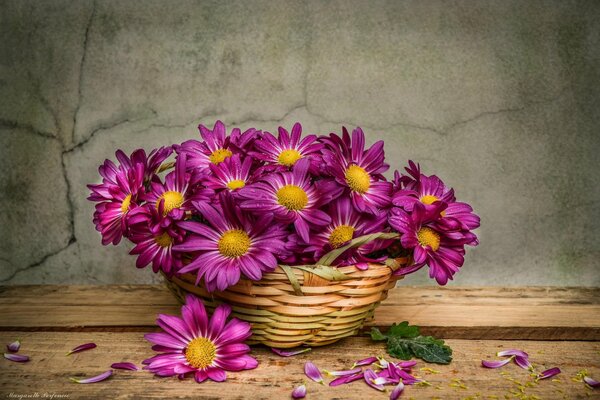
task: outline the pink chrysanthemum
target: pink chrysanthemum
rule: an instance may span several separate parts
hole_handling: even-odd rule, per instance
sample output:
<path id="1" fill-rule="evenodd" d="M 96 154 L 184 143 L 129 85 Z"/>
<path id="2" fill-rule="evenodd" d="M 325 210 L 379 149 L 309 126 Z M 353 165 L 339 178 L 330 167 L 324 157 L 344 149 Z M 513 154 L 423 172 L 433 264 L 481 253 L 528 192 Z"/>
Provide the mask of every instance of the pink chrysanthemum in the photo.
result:
<path id="1" fill-rule="evenodd" d="M 372 214 L 377 214 L 379 210 L 389 205 L 392 186 L 382 175 L 389 167 L 384 161 L 383 141 L 378 141 L 365 152 L 365 137 L 361 128 L 357 128 L 352 131 L 352 140 L 344 127 L 342 138 L 332 133 L 329 138 L 322 139 L 327 146 L 323 151 L 323 158 L 327 172 L 332 175 L 339 184 L 347 188 L 354 207 L 361 212 L 368 212 Z"/>
<path id="2" fill-rule="evenodd" d="M 211 196 L 213 190 L 197 188 L 197 184 L 201 175 L 186 172 L 187 163 L 186 154 L 182 154 L 175 162 L 175 170 L 166 175 L 164 184 L 157 180 L 151 182 L 150 186 L 151 190 L 143 198 L 151 205 L 158 209 L 162 203 L 163 213 L 173 219 L 179 220 L 183 218 L 186 211 L 190 211 L 193 209 L 192 202 L 206 200 Z"/>
<path id="3" fill-rule="evenodd" d="M 203 141 L 189 140 L 179 145 L 173 146 L 179 157 L 186 153 L 188 160 L 187 168 L 203 171 L 211 164 L 217 165 L 234 154 L 239 154 L 244 155 L 249 149 L 250 145 L 256 137 L 259 131 L 253 128 L 247 130 L 242 133 L 239 128 L 234 128 L 228 137 L 226 133 L 226 128 L 222 121 L 217 121 L 212 130 L 202 125 L 198 126 Z"/>
<path id="4" fill-rule="evenodd" d="M 301 138 L 302 131 L 302 127 L 300 123 L 295 123 L 290 134 L 285 128 L 279 126 L 279 132 L 277 138 L 269 132 L 263 132 L 262 137 L 254 143 L 256 150 L 251 153 L 256 158 L 284 168 L 291 168 L 299 159 L 308 158 L 311 163 L 311 171 L 318 171 L 318 165 L 320 161 L 320 150 L 323 148 L 323 144 L 317 142 L 317 135 L 311 135 Z"/>
<path id="5" fill-rule="evenodd" d="M 374 216 L 367 214 L 358 212 L 352 205 L 350 199 L 342 197 L 330 204 L 327 210 L 332 219 L 330 224 L 317 231 L 310 236 L 309 244 L 304 248 L 304 252 L 314 255 L 315 261 L 333 249 L 338 248 L 346 244 L 355 237 L 371 233 L 383 232 L 387 217 L 386 213 L 381 213 Z M 377 240 L 366 245 L 345 252 L 336 262 L 339 265 L 355 264 L 358 262 L 372 261 L 365 256 L 377 249 Z"/>
<path id="6" fill-rule="evenodd" d="M 276 256 L 284 250 L 284 241 L 288 233 L 283 225 L 272 222 L 272 216 L 263 216 L 259 218 L 254 218 L 242 212 L 234 203 L 231 196 L 224 191 L 221 195 L 221 206 L 214 206 L 204 202 L 196 202 L 195 206 L 206 222 L 184 221 L 179 223 L 180 227 L 192 233 L 182 244 L 175 246 L 175 251 L 188 252 L 196 252 L 196 258 L 181 269 L 179 273 L 197 272 L 197 284 L 203 277 L 205 286 L 210 291 L 218 290 L 222 291 L 238 282 L 242 273 L 247 277 L 256 281 L 261 280 L 263 272 L 272 272 L 278 264 Z"/>
<path id="7" fill-rule="evenodd" d="M 257 368 L 258 362 L 249 355 L 250 347 L 243 342 L 251 336 L 251 327 L 249 323 L 233 318 L 226 322 L 232 310 L 229 305 L 223 304 L 216 308 L 210 319 L 201 301 L 192 295 L 188 295 L 181 311 L 181 318 L 176 316 L 159 314 L 156 322 L 162 328 L 164 332 L 146 334 L 145 339 L 154 344 L 153 350 L 162 353 L 143 361 L 144 368 L 159 376 L 177 376 L 182 379 L 193 374 L 196 382 L 200 383 L 208 379 L 218 382 L 226 381 L 227 376 L 226 371 L 238 371 Z"/>
<path id="8" fill-rule="evenodd" d="M 404 248 L 413 250 L 414 265 L 410 267 L 410 272 L 414 272 L 426 264 L 429 266 L 429 275 L 442 285 L 447 283 L 464 263 L 464 244 L 477 245 L 476 236 L 468 231 L 457 231 L 449 232 L 436 228 L 433 222 L 439 218 L 441 213 L 447 205 L 442 202 L 435 202 L 433 208 L 427 209 L 421 202 L 416 202 L 412 213 L 408 213 L 400 208 L 393 208 L 388 223 L 401 234 L 401 243 Z"/>
<path id="9" fill-rule="evenodd" d="M 172 220 L 163 213 L 164 202 L 160 202 L 158 209 L 150 205 L 144 205 L 133 210 L 129 216 L 129 222 L 131 226 L 131 230 L 129 238 L 136 245 L 129 253 L 133 255 L 138 255 L 136 262 L 137 268 L 143 268 L 152 262 L 152 268 L 155 273 L 161 270 L 168 276 L 172 276 L 176 272 L 183 266 L 182 255 L 173 251 L 173 245 L 181 243 L 185 235 L 185 231 L 174 224 Z"/>
<path id="10" fill-rule="evenodd" d="M 234 193 L 248 184 L 251 183 L 251 171 L 253 160 L 251 157 L 246 157 L 242 160 L 238 154 L 235 154 L 217 165 L 210 164 L 211 174 L 206 177 L 203 182 L 207 188 L 217 191 L 222 190 L 226 190 Z"/>
<path id="11" fill-rule="evenodd" d="M 331 222 L 331 218 L 317 207 L 339 194 L 339 188 L 331 181 L 322 180 L 312 183 L 308 170 L 310 164 L 309 160 L 301 159 L 296 162 L 292 171 L 288 172 L 270 174 L 261 181 L 246 187 L 239 192 L 240 206 L 243 210 L 247 210 L 260 214 L 273 214 L 277 220 L 287 223 L 293 223 L 297 233 L 305 242 L 309 241 L 310 226 L 324 226 Z"/>

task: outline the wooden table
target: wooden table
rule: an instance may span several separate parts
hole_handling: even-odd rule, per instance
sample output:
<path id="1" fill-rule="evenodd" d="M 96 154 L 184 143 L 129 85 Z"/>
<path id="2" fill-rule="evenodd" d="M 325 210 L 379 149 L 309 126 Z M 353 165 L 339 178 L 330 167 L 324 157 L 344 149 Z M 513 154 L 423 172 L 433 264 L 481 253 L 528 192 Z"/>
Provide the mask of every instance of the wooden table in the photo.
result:
<path id="1" fill-rule="evenodd" d="M 118 371 L 107 381 L 86 385 L 71 383 L 70 376 L 93 376 L 106 371 L 113 362 L 128 361 L 137 363 L 154 354 L 142 333 L 157 330 L 154 321 L 157 313 L 178 313 L 178 303 L 163 286 L 139 285 L 133 286 L 20 286 L 0 287 L 0 344 L 8 343 L 19 337 L 22 342 L 21 353 L 31 356 L 31 361 L 23 364 L 0 359 L 0 398 L 95 398 L 118 399 L 127 398 L 264 399 L 288 399 L 294 387 L 304 381 L 303 365 L 308 359 L 321 368 L 333 370 L 349 367 L 354 361 L 372 355 L 385 354 L 382 343 L 375 343 L 366 337 L 356 337 L 294 357 L 282 358 L 263 347 L 256 347 L 253 352 L 260 362 L 256 370 L 228 374 L 227 383 L 180 381 L 174 378 L 158 378 L 145 371 Z M 432 385 L 407 387 L 401 399 L 491 399 L 518 398 L 523 399 L 600 398 L 600 390 L 593 390 L 572 379 L 580 370 L 587 369 L 591 376 L 600 379 L 600 288 L 444 288 L 402 287 L 391 292 L 387 301 L 379 307 L 372 325 L 384 328 L 392 323 L 407 320 L 422 327 L 422 333 L 444 338 L 454 351 L 454 359 L 449 366 L 431 365 L 420 361 L 414 371 Z M 531 361 L 540 369 L 558 366 L 564 371 L 554 379 L 534 383 L 528 372 L 511 363 L 498 371 L 480 367 L 481 359 L 495 359 L 495 351 L 509 348 L 523 349 L 529 353 Z M 312 382 L 307 383 L 309 399 L 387 399 L 389 394 L 379 393 L 361 381 L 338 387 L 322 386 Z M 65 352 L 84 342 L 96 342 L 98 348 L 66 357 Z M 432 368 L 436 372 L 419 368 Z"/>

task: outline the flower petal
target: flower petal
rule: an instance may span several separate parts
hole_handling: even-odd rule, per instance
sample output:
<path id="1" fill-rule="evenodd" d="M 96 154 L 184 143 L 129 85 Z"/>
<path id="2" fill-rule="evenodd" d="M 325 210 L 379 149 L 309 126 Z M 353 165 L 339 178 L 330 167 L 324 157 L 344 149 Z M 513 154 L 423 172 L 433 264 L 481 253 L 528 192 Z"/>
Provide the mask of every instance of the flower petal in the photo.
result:
<path id="1" fill-rule="evenodd" d="M 363 372 L 360 372 L 353 375 L 349 375 L 341 376 L 335 379 L 329 383 L 329 386 L 333 387 L 352 382 L 363 378 L 364 374 Z"/>
<path id="2" fill-rule="evenodd" d="M 400 396 L 404 389 L 405 385 L 401 382 L 399 382 L 395 387 L 390 394 L 390 400 L 397 400 Z"/>
<path id="3" fill-rule="evenodd" d="M 378 377 L 377 376 L 373 370 L 369 368 L 369 369 L 365 370 L 364 375 L 364 379 L 367 384 L 373 388 L 374 388 L 380 391 L 384 391 L 385 389 L 383 385 L 384 384 L 376 384 L 375 382 Z"/>
<path id="4" fill-rule="evenodd" d="M 97 347 L 95 343 L 86 343 L 76 347 L 69 351 L 66 355 L 68 356 L 74 353 L 75 353 L 87 350 L 92 349 Z"/>
<path id="5" fill-rule="evenodd" d="M 304 368 L 305 373 L 307 377 L 314 381 L 318 383 L 324 384 L 322 375 L 318 368 L 311 362 L 306 362 Z"/>
<path id="6" fill-rule="evenodd" d="M 18 339 L 13 342 L 9 344 L 6 346 L 8 351 L 11 352 L 18 352 L 20 348 L 21 343 L 20 342 Z"/>
<path id="7" fill-rule="evenodd" d="M 352 367 L 353 368 L 360 366 L 370 365 L 378 361 L 377 357 L 376 357 L 372 356 L 374 357 L 369 357 L 355 362 Z"/>
<path id="8" fill-rule="evenodd" d="M 301 399 L 305 397 L 307 392 L 306 387 L 304 384 L 295 388 L 292 392 L 292 394 L 291 394 L 293 399 Z"/>
<path id="9" fill-rule="evenodd" d="M 99 375 L 93 377 L 82 379 L 75 378 L 73 377 L 69 378 L 72 382 L 83 384 L 94 383 L 102 381 L 108 378 L 112 375 L 113 371 L 109 370 Z"/>
<path id="10" fill-rule="evenodd" d="M 136 371 L 140 369 L 134 364 L 129 362 L 121 362 L 119 363 L 113 363 L 111 366 L 111 368 L 116 369 L 120 369 Z"/>
<path id="11" fill-rule="evenodd" d="M 333 376 L 343 376 L 352 375 L 360 372 L 363 370 L 359 367 L 350 370 L 334 371 L 323 370 L 323 371 L 326 375 Z"/>
<path id="12" fill-rule="evenodd" d="M 502 360 L 482 360 L 482 366 L 486 368 L 499 368 L 507 364 L 512 361 L 513 356 L 510 356 L 512 357 Z"/>
<path id="13" fill-rule="evenodd" d="M 16 354 L 12 353 L 4 353 L 4 357 L 9 360 L 11 361 L 18 362 L 25 362 L 29 361 L 29 356 Z"/>
<path id="14" fill-rule="evenodd" d="M 519 356 L 515 356 L 514 361 L 515 359 L 515 362 L 520 368 L 528 370 L 533 370 L 533 366 L 532 365 L 529 361 L 528 358 Z"/>
<path id="15" fill-rule="evenodd" d="M 544 371 L 539 374 L 538 375 L 536 379 L 537 380 L 546 379 L 552 377 L 561 373 L 561 372 L 560 368 L 556 367 L 555 367 Z"/>
<path id="16" fill-rule="evenodd" d="M 586 384 L 595 389 L 600 388 L 600 382 L 593 379 L 588 376 L 584 376 L 583 379 Z"/>
<path id="17" fill-rule="evenodd" d="M 288 357 L 293 356 L 311 351 L 312 350 L 311 348 L 307 348 L 296 350 L 292 350 L 288 351 L 274 348 L 271 348 L 271 351 L 276 354 L 282 357 Z"/>
<path id="18" fill-rule="evenodd" d="M 211 369 L 207 369 L 207 373 L 209 378 L 214 381 L 217 382 L 222 382 L 226 380 L 226 373 L 224 370 L 217 368 L 213 368 Z"/>
<path id="19" fill-rule="evenodd" d="M 503 357 L 506 356 L 519 356 L 524 358 L 528 358 L 528 353 L 525 352 L 520 350 L 514 349 L 510 349 L 508 350 L 502 351 L 497 353 L 497 356 Z"/>

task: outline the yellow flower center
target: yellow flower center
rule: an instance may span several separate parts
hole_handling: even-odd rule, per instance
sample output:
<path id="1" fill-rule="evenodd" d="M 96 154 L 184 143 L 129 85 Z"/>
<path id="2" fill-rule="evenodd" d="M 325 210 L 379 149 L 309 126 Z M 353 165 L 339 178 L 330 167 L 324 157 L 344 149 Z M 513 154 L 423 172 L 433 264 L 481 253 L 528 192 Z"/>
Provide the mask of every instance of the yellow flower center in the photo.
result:
<path id="1" fill-rule="evenodd" d="M 211 163 L 216 165 L 222 162 L 227 158 L 231 156 L 232 156 L 232 152 L 228 149 L 219 148 L 210 154 L 209 159 Z"/>
<path id="2" fill-rule="evenodd" d="M 354 227 L 347 225 L 340 225 L 333 230 L 329 237 L 329 243 L 333 248 L 337 248 L 349 241 L 353 238 L 354 231 Z"/>
<path id="3" fill-rule="evenodd" d="M 301 210 L 307 205 L 308 201 L 308 197 L 306 192 L 301 188 L 295 185 L 286 185 L 277 190 L 277 200 L 279 204 L 285 207 L 289 210 L 296 211 Z"/>
<path id="4" fill-rule="evenodd" d="M 251 241 L 248 235 L 245 231 L 238 229 L 234 229 L 225 232 L 218 241 L 218 249 L 221 255 L 232 258 L 239 257 L 246 254 L 251 244 Z"/>
<path id="5" fill-rule="evenodd" d="M 191 366 L 198 369 L 206 368 L 212 364 L 216 356 L 216 347 L 210 339 L 202 337 L 199 337 L 192 340 L 188 345 L 185 351 L 185 355 L 186 359 Z"/>
<path id="6" fill-rule="evenodd" d="M 345 178 L 348 185 L 352 190 L 358 193 L 363 194 L 367 192 L 370 186 L 370 177 L 368 173 L 361 167 L 357 165 L 353 164 L 346 170 Z"/>
<path id="7" fill-rule="evenodd" d="M 420 200 L 423 204 L 428 205 L 430 205 L 439 200 L 436 196 L 432 195 L 426 195 L 422 197 L 421 196 Z"/>
<path id="8" fill-rule="evenodd" d="M 173 209 L 181 207 L 184 201 L 184 198 L 182 194 L 176 191 L 166 191 L 159 197 L 156 203 L 156 207 L 158 210 L 161 200 L 164 199 L 164 209 L 163 214 L 165 215 Z"/>
<path id="9" fill-rule="evenodd" d="M 293 149 L 288 149 L 283 151 L 279 154 L 278 161 L 281 164 L 289 167 L 294 165 L 298 160 L 302 158 L 302 156 L 297 150 Z"/>
<path id="10" fill-rule="evenodd" d="M 440 236 L 437 232 L 432 229 L 428 227 L 422 227 L 417 233 L 417 237 L 420 244 L 424 247 L 428 246 L 434 251 L 438 251 L 440 244 Z"/>
<path id="11" fill-rule="evenodd" d="M 226 185 L 230 190 L 234 190 L 242 188 L 245 186 L 245 181 L 243 180 L 237 179 L 239 180 L 233 180 L 229 181 Z"/>
<path id="12" fill-rule="evenodd" d="M 121 205 L 121 209 L 122 213 L 126 213 L 129 209 L 131 202 L 132 195 L 130 194 L 128 194 L 123 201 Z"/>
<path id="13" fill-rule="evenodd" d="M 165 232 L 160 235 L 154 237 L 154 239 L 155 243 L 164 248 L 164 247 L 168 247 L 173 243 L 173 239 L 172 238 L 168 233 Z"/>

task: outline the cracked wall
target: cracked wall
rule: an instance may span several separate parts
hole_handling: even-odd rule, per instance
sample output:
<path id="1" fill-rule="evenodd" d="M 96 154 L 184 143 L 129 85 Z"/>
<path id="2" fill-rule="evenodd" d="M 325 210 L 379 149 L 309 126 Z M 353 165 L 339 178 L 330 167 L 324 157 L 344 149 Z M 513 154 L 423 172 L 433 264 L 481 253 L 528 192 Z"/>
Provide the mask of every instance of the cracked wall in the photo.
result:
<path id="1" fill-rule="evenodd" d="M 385 138 L 387 157 L 393 168 L 401 168 L 409 158 L 419 161 L 426 173 L 436 173 L 454 186 L 460 198 L 471 203 L 482 217 L 481 246 L 470 253 L 456 283 L 464 285 L 599 285 L 600 181 L 598 175 L 599 125 L 600 6 L 594 1 L 495 2 L 271 1 L 144 3 L 105 1 L 1 1 L 0 12 L 0 155 L 4 163 L 0 175 L 0 283 L 139 283 L 159 281 L 149 270 L 137 270 L 125 244 L 104 248 L 91 221 L 93 206 L 87 200 L 86 184 L 97 181 L 97 166 L 119 147 L 129 152 L 138 147 L 150 148 L 197 137 L 196 124 L 212 124 L 217 118 L 242 127 L 256 126 L 268 130 L 300 120 L 308 131 L 326 133 L 339 130 L 341 124 L 363 126 L 370 141 Z M 425 270 L 403 281 L 403 284 L 429 284 Z"/>

